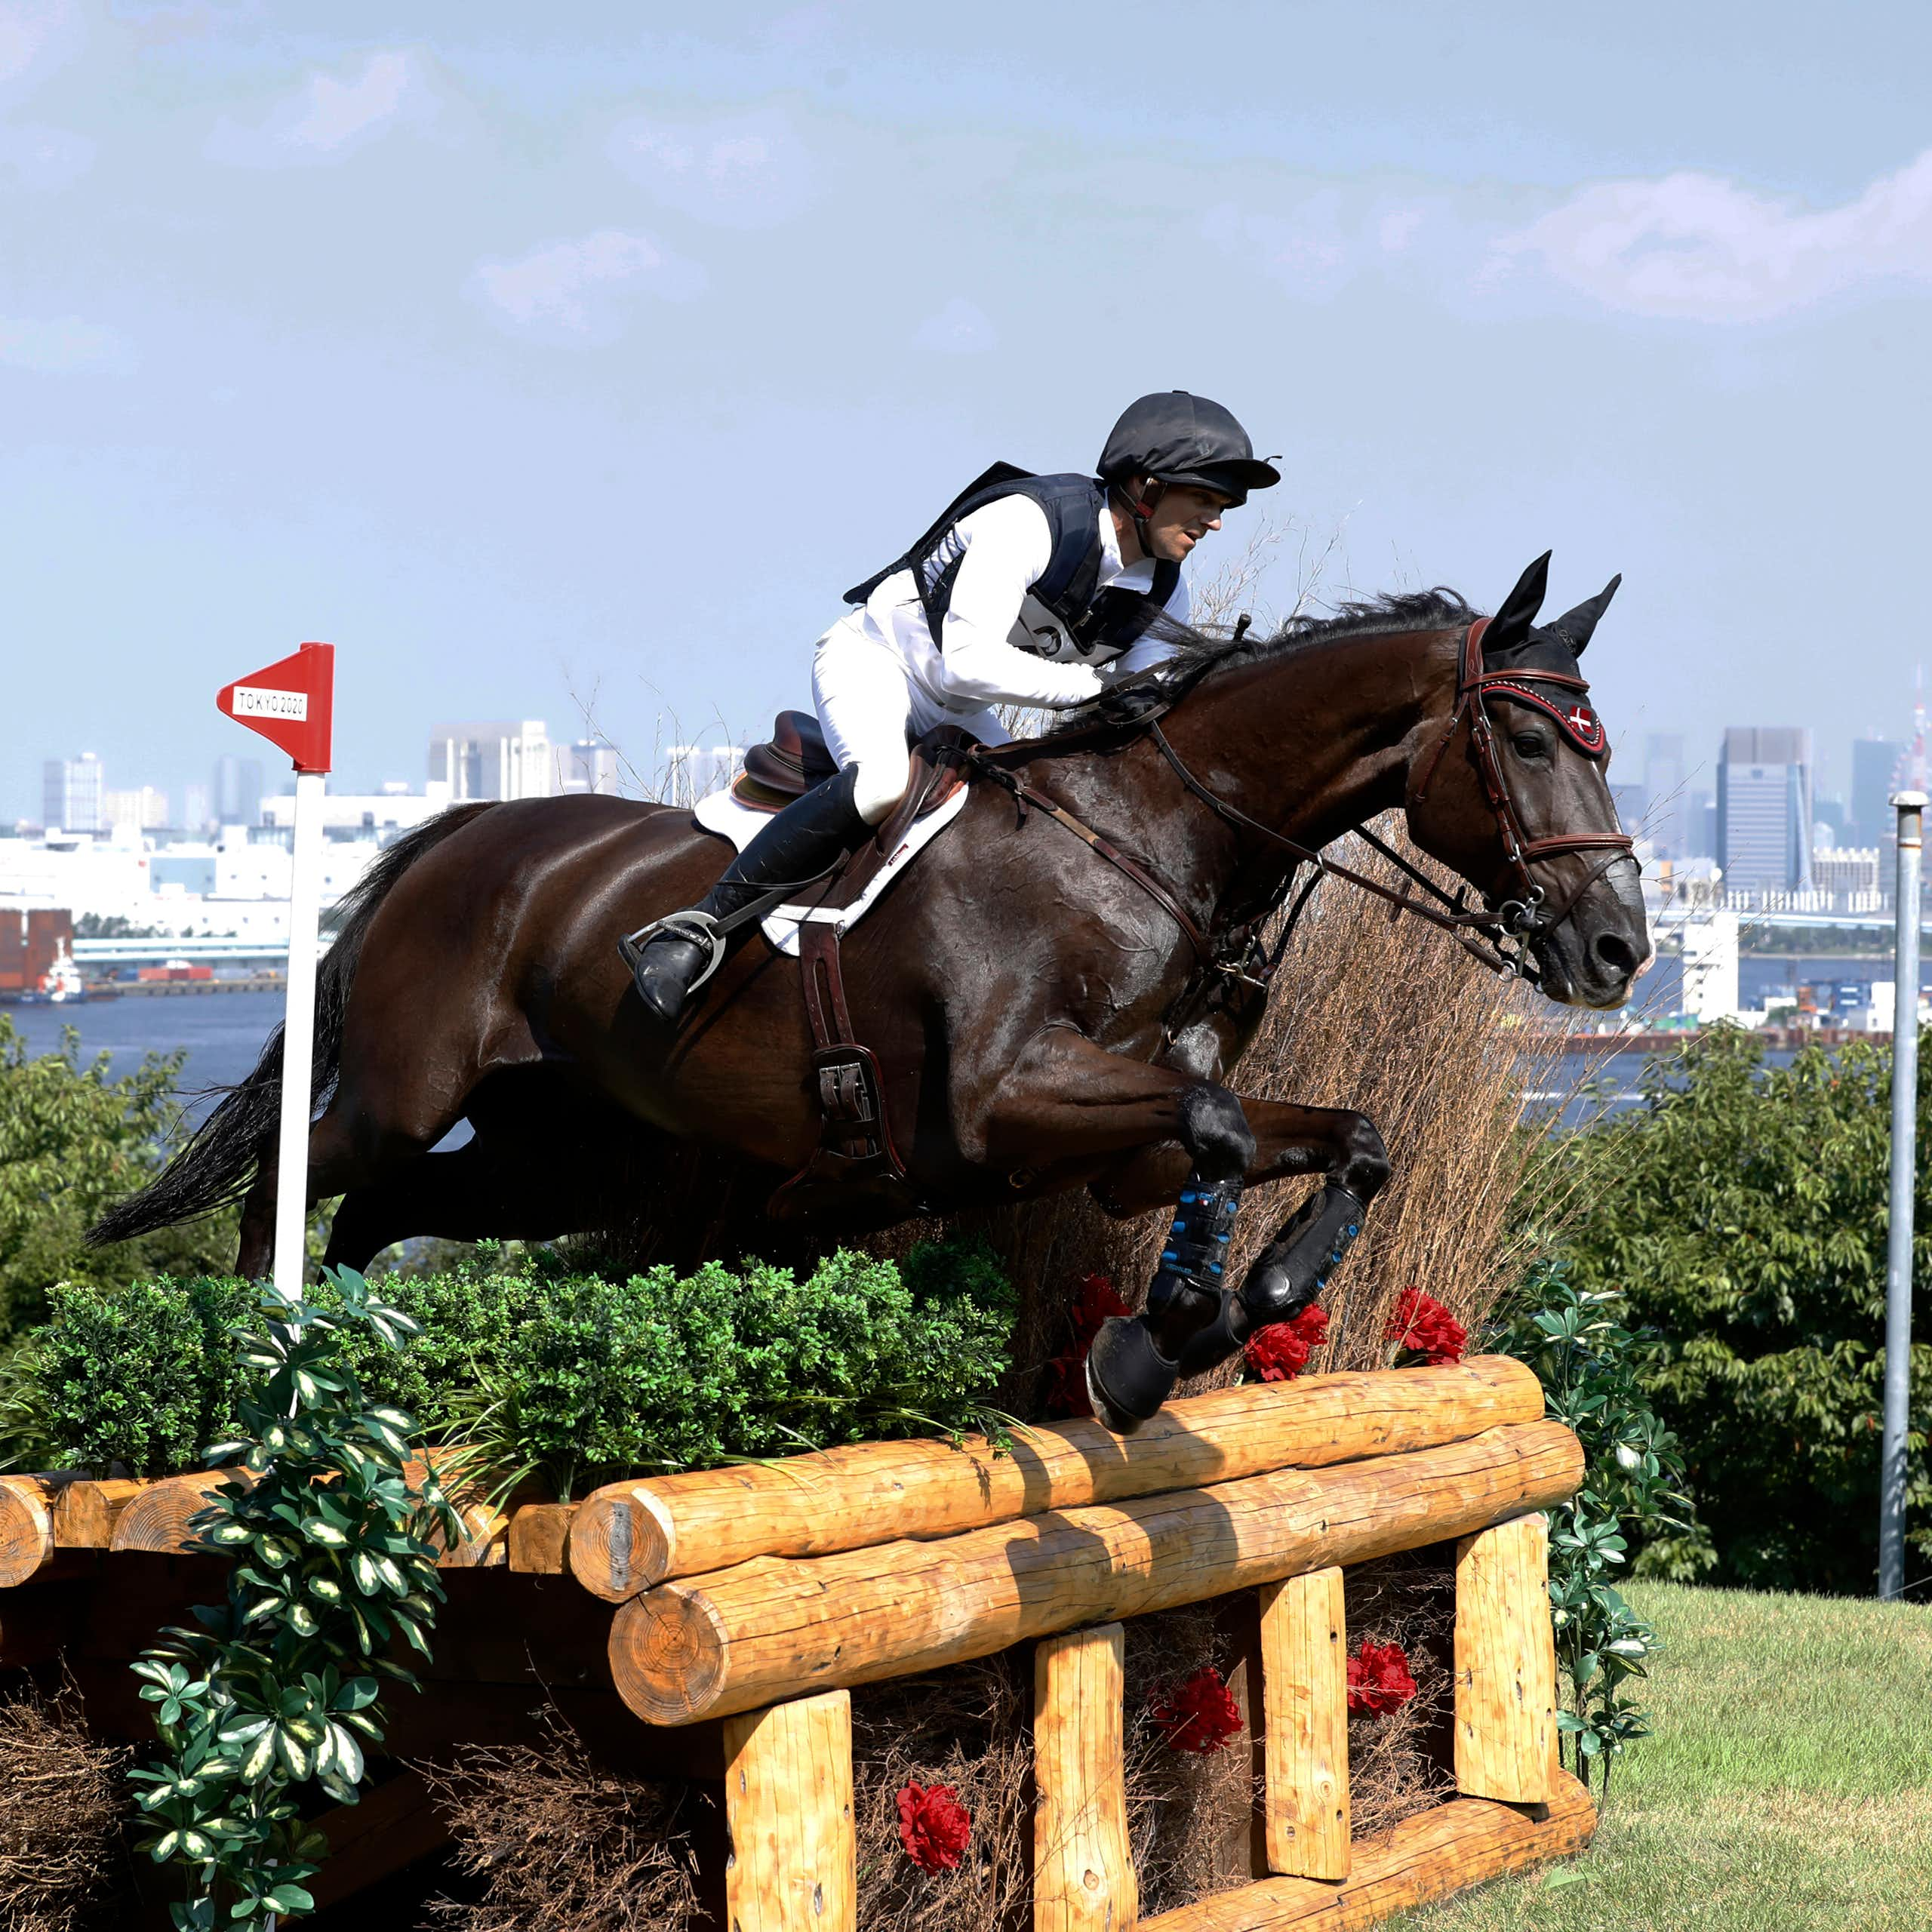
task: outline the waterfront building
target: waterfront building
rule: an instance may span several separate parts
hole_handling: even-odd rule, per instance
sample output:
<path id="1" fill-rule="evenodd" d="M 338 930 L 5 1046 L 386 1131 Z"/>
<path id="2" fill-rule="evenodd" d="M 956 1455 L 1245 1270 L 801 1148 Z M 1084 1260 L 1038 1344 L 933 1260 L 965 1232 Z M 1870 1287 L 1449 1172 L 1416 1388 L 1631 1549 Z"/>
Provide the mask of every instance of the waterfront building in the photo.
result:
<path id="1" fill-rule="evenodd" d="M 560 749 L 561 780 L 558 789 L 564 794 L 584 793 L 614 795 L 619 792 L 619 755 L 614 746 L 598 740 L 581 740 Z"/>
<path id="2" fill-rule="evenodd" d="M 171 823 L 168 794 L 150 785 L 131 789 L 109 789 L 103 793 L 103 829 L 112 831 L 131 830 L 137 833 L 167 827 Z"/>
<path id="3" fill-rule="evenodd" d="M 45 829 L 90 834 L 106 830 L 103 764 L 96 754 L 88 751 L 72 759 L 48 759 L 44 765 L 42 823 Z"/>
<path id="4" fill-rule="evenodd" d="M 321 802 L 321 826 L 325 840 L 366 840 L 386 845 L 400 834 L 438 814 L 452 802 L 448 784 L 431 780 L 420 793 L 413 792 L 401 783 L 386 783 L 374 794 L 326 793 Z M 295 798 L 291 793 L 263 800 L 262 823 L 279 835 L 292 838 Z"/>
<path id="5" fill-rule="evenodd" d="M 1684 737 L 1680 734 L 1649 734 L 1646 738 L 1644 789 L 1647 796 L 1644 830 L 1654 855 L 1660 859 L 1680 860 L 1694 856 L 1690 798 L 1687 792 Z"/>
<path id="6" fill-rule="evenodd" d="M 476 800 L 509 800 L 552 796 L 557 788 L 554 755 L 545 723 L 540 720 L 456 722 L 437 727 L 432 735 L 427 766 L 430 782 L 444 786 L 452 803 Z"/>
<path id="7" fill-rule="evenodd" d="M 1810 731 L 1805 728 L 1730 728 L 1726 729 L 1718 776 L 1718 856 L 1727 887 L 1736 891 L 1808 891 L 1811 883 L 1812 762 Z"/>
<path id="8" fill-rule="evenodd" d="M 253 826 L 259 823 L 263 786 L 262 764 L 259 759 L 226 754 L 217 760 L 213 771 L 211 819 L 218 825 Z"/>
<path id="9" fill-rule="evenodd" d="M 1905 754 L 1903 742 L 1867 736 L 1852 743 L 1852 783 L 1850 803 L 1850 841 L 1860 845 L 1883 846 L 1888 835 L 1895 836 L 1895 814 L 1889 803 Z"/>
<path id="10" fill-rule="evenodd" d="M 204 834 L 217 823 L 214 813 L 212 787 L 190 783 L 183 788 L 183 807 L 180 822 L 181 829 L 192 834 Z"/>

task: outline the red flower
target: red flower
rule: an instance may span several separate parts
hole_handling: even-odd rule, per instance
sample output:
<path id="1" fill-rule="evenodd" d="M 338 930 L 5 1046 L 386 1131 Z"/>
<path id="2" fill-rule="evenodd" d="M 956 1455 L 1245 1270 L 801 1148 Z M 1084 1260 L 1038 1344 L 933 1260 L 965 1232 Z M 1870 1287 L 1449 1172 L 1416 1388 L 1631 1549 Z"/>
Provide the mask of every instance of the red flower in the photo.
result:
<path id="1" fill-rule="evenodd" d="M 1413 1285 L 1403 1291 L 1386 1333 L 1386 1339 L 1397 1342 L 1401 1349 L 1421 1355 L 1425 1365 L 1442 1365 L 1460 1361 L 1467 1344 L 1467 1331 L 1439 1301 Z"/>
<path id="2" fill-rule="evenodd" d="M 1085 1361 L 1094 1340 L 1106 1318 L 1127 1316 L 1130 1312 L 1108 1277 L 1096 1273 L 1082 1278 L 1072 1312 L 1072 1337 L 1069 1351 L 1049 1361 L 1047 1405 L 1049 1414 L 1057 1417 L 1091 1416 L 1093 1413 L 1085 1381 Z"/>
<path id="3" fill-rule="evenodd" d="M 1349 1712 L 1383 1715 L 1395 1710 L 1416 1695 L 1417 1687 L 1410 1670 L 1405 1652 L 1398 1644 L 1377 1645 L 1364 1638 L 1356 1656 L 1349 1659 L 1347 1703 Z"/>
<path id="4" fill-rule="evenodd" d="M 930 1873 L 956 1869 L 971 1835 L 971 1817 L 950 1786 L 923 1787 L 916 1782 L 909 1782 L 897 1795 L 900 1840 L 907 1856 L 919 1869 Z"/>
<path id="5" fill-rule="evenodd" d="M 1178 1687 L 1155 1699 L 1149 1710 L 1171 1749 L 1180 1752 L 1204 1753 L 1223 1749 L 1244 1727 L 1240 1712 L 1220 1673 L 1211 1666 L 1197 1671 Z"/>
<path id="6" fill-rule="evenodd" d="M 1311 1303 L 1287 1322 L 1270 1324 L 1255 1332 L 1246 1345 L 1244 1359 L 1248 1371 L 1263 1383 L 1294 1379 L 1306 1365 L 1313 1349 L 1325 1343 L 1329 1318 L 1324 1310 Z"/>

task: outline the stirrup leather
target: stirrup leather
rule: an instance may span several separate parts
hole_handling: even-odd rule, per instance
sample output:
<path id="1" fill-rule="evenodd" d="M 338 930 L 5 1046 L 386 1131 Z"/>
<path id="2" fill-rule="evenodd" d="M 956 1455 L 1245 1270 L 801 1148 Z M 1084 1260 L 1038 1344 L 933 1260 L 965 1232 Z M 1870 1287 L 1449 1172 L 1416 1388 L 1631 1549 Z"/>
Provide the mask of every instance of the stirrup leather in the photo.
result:
<path id="1" fill-rule="evenodd" d="M 651 940 L 663 934 L 706 949 L 709 955 L 705 965 L 686 989 L 688 993 L 703 986 L 722 965 L 727 952 L 727 940 L 718 916 L 696 907 L 681 909 L 648 923 L 625 937 L 620 945 L 627 958 L 634 963 Z"/>

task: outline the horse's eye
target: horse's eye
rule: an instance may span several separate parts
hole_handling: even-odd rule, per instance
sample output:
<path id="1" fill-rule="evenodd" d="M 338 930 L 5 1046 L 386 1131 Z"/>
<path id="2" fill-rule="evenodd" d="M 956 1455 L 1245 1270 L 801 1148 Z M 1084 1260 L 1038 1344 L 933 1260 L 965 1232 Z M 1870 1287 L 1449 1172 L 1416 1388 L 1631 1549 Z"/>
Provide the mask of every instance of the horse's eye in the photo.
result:
<path id="1" fill-rule="evenodd" d="M 1514 749 L 1518 755 L 1526 758 L 1533 758 L 1543 755 L 1547 749 L 1542 734 L 1524 731 L 1514 734 L 1512 742 Z"/>

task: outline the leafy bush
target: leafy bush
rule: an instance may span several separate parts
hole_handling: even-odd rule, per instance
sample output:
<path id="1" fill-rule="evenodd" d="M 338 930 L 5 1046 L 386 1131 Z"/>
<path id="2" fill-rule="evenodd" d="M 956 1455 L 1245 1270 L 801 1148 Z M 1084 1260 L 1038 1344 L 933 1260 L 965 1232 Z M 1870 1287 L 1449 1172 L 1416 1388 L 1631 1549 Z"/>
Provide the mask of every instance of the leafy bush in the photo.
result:
<path id="1" fill-rule="evenodd" d="M 418 1494 L 403 1472 L 415 1424 L 404 1411 L 371 1401 L 345 1358 L 340 1338 L 356 1332 L 388 1350 L 400 1348 L 414 1324 L 346 1269 L 335 1277 L 333 1315 L 260 1287 L 251 1320 L 232 1330 L 242 1440 L 224 1445 L 220 1460 L 240 1458 L 241 1473 L 219 1487 L 193 1524 L 201 1548 L 234 1558 L 224 1604 L 195 1611 L 202 1629 L 169 1628 L 134 1666 L 167 1757 L 131 1775 L 152 1833 L 138 1848 L 186 1869 L 190 1897 L 170 1908 L 177 1932 L 271 1932 L 278 1919 L 314 1909 L 305 1884 L 327 1851 L 327 1837 L 304 1820 L 318 1795 L 341 1806 L 358 1801 L 368 1748 L 383 1744 L 380 1677 L 413 1685 L 414 1675 L 387 1654 L 398 1635 L 426 1659 L 441 1588 L 432 1537 L 459 1537 L 461 1522 L 431 1476 Z"/>
<path id="2" fill-rule="evenodd" d="M 1611 1761 L 1627 1743 L 1648 1734 L 1647 1715 L 1626 1687 L 1646 1675 L 1645 1660 L 1662 1645 L 1607 1578 L 1625 1564 L 1631 1537 L 1639 1538 L 1662 1573 L 1678 1574 L 1711 1560 L 1685 1495 L 1680 1445 L 1652 1409 L 1641 1377 L 1661 1346 L 1657 1336 L 1628 1327 L 1615 1296 L 1575 1287 L 1560 1263 L 1534 1266 L 1518 1295 L 1506 1306 L 1489 1346 L 1532 1365 L 1544 1388 L 1546 1413 L 1575 1432 L 1585 1451 L 1585 1484 L 1572 1501 L 1550 1512 L 1550 1590 L 1558 1659 L 1569 1688 L 1570 1708 L 1559 1715 L 1560 1730 L 1572 1740 L 1572 1767 L 1587 1785 L 1594 1761 L 1607 1792 Z"/>
<path id="3" fill-rule="evenodd" d="M 77 1034 L 67 1030 L 60 1053 L 29 1057 L 25 1041 L 8 1017 L 0 1014 L 0 1341 L 42 1318 L 48 1289 L 60 1281 L 107 1287 L 164 1273 L 200 1275 L 225 1268 L 235 1249 L 234 1211 L 100 1250 L 87 1246 L 85 1231 L 110 1204 L 145 1185 L 158 1170 L 177 1116 L 173 1094 L 185 1056 L 147 1056 L 134 1073 L 112 1080 L 105 1053 L 82 1066 Z"/>
<path id="4" fill-rule="evenodd" d="M 682 1279 L 666 1268 L 622 1282 L 560 1274 L 542 1257 L 506 1266 L 493 1250 L 448 1273 L 386 1279 L 381 1292 L 419 1331 L 408 1351 L 390 1352 L 358 1324 L 346 1325 L 338 1345 L 371 1398 L 417 1414 L 435 1434 L 467 1438 L 478 1463 L 504 1474 L 542 1473 L 566 1497 L 620 1473 L 703 1466 L 881 1435 L 957 1431 L 986 1422 L 989 1394 L 1005 1370 L 1013 1295 L 983 1248 L 949 1245 L 914 1249 L 901 1266 L 841 1251 L 802 1282 L 786 1270 L 754 1263 L 737 1273 L 714 1265 Z M 233 1279 L 149 1281 L 121 1291 L 63 1287 L 54 1296 L 54 1321 L 33 1341 L 23 1378 L 61 1465 L 103 1470 L 111 1461 L 148 1475 L 195 1466 L 206 1444 L 232 1433 L 238 1384 L 223 1336 L 253 1306 L 251 1291 Z M 325 1279 L 310 1296 L 325 1315 L 343 1307 L 339 1289 Z"/>
<path id="5" fill-rule="evenodd" d="M 1644 1106 L 1552 1141 L 1543 1158 L 1567 1171 L 1583 1211 L 1563 1245 L 1577 1289 L 1621 1297 L 1634 1321 L 1661 1331 L 1661 1343 L 1641 1374 L 1661 1417 L 1679 1438 L 1716 1558 L 1710 1580 L 1782 1589 L 1869 1592 L 1875 1577 L 1889 1161 L 1890 1054 L 1868 1042 L 1801 1051 L 1788 1066 L 1765 1069 L 1755 1037 L 1722 1027 L 1646 1068 Z M 1921 1553 L 1932 1556 L 1932 1477 L 1922 1451 L 1932 1429 L 1932 1345 L 1915 1348 L 1907 1534 Z M 1915 1331 L 1932 1337 L 1932 1161 L 1923 1151 L 1918 1184 Z M 1921 1054 L 1919 1109 L 1932 1103 L 1932 1054 Z M 1682 1577 L 1687 1550 L 1654 1567 Z"/>
<path id="6" fill-rule="evenodd" d="M 232 1434 L 242 1377 L 226 1338 L 231 1325 L 246 1315 L 251 1297 L 245 1284 L 230 1279 L 198 1278 L 184 1281 L 155 1281 L 117 1288 L 63 1284 L 49 1296 L 53 1319 L 27 1345 L 26 1374 L 38 1398 L 37 1428 L 51 1446 L 55 1466 L 104 1473 L 117 1461 L 132 1475 L 158 1476 L 195 1466 L 208 1445 Z"/>

